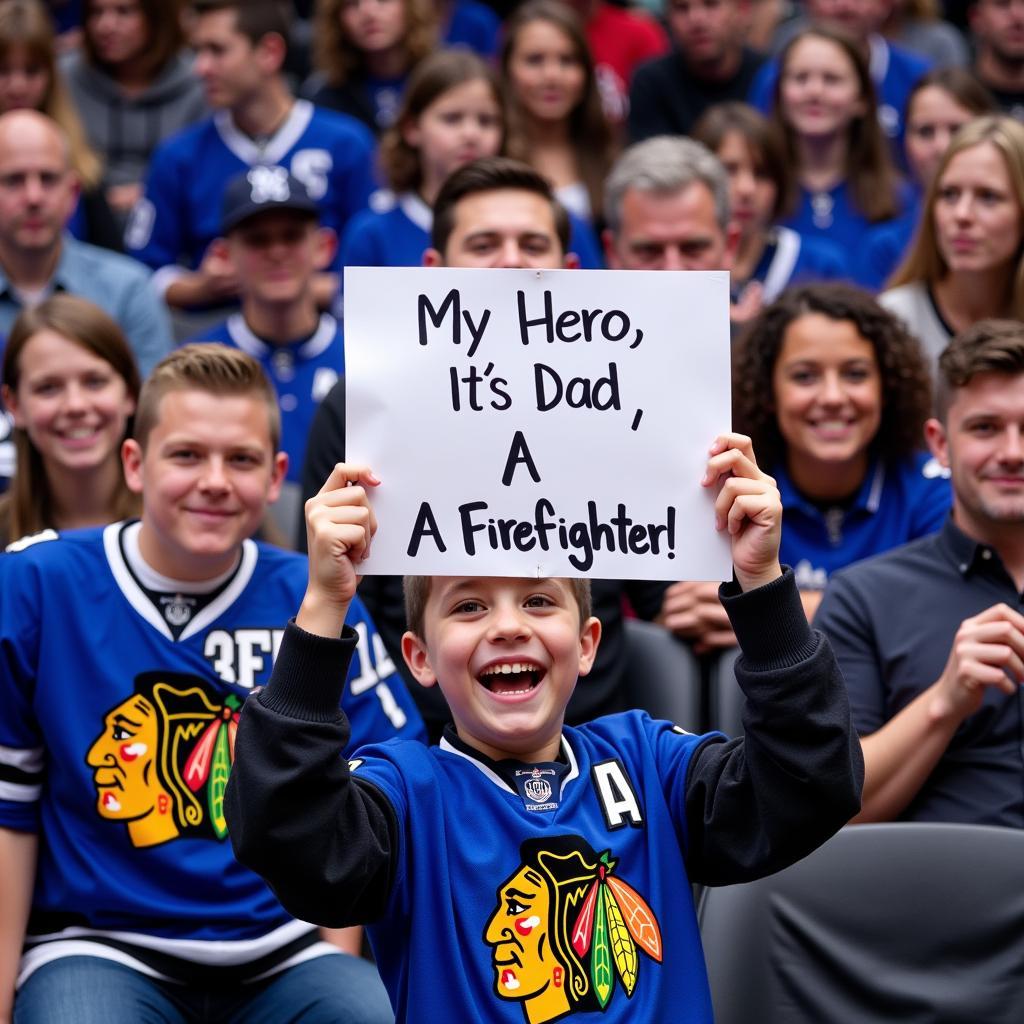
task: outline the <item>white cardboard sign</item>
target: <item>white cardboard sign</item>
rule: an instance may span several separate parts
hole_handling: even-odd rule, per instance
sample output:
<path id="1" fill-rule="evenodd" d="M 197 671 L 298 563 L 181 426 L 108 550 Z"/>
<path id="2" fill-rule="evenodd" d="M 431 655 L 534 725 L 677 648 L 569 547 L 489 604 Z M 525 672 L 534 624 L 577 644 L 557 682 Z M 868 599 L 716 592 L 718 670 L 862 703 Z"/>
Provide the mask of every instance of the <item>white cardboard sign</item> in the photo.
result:
<path id="1" fill-rule="evenodd" d="M 371 494 L 379 528 L 363 571 L 372 574 L 555 576 L 666 580 L 719 580 L 731 575 L 728 542 L 713 530 L 713 495 L 700 486 L 709 445 L 731 425 L 728 273 L 349 268 L 345 272 L 346 449 L 347 461 L 370 465 L 383 483 Z"/>

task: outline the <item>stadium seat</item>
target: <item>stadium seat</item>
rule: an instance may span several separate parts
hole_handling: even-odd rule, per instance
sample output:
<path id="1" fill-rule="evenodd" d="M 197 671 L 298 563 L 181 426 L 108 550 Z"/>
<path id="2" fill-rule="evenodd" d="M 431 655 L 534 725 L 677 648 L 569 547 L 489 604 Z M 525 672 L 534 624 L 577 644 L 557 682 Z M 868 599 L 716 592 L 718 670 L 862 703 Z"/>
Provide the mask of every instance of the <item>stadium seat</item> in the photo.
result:
<path id="1" fill-rule="evenodd" d="M 700 731 L 702 727 L 702 690 L 700 666 L 690 649 L 660 626 L 636 619 L 626 619 L 625 626 L 628 661 L 626 691 L 631 705 L 649 712 L 654 718 L 669 720 L 691 731 Z"/>
<path id="2" fill-rule="evenodd" d="M 1024 1020 L 1024 830 L 957 824 L 896 823 L 847 827 L 811 856 L 774 876 L 744 885 L 704 890 L 699 917 L 717 1024 L 881 1024 L 1018 1024 Z"/>
<path id="3" fill-rule="evenodd" d="M 735 677 L 735 663 L 740 653 L 737 647 L 722 652 L 711 666 L 708 697 L 709 707 L 709 726 L 713 729 L 717 729 L 730 736 L 739 736 L 743 734 L 742 713 L 746 699 Z"/>

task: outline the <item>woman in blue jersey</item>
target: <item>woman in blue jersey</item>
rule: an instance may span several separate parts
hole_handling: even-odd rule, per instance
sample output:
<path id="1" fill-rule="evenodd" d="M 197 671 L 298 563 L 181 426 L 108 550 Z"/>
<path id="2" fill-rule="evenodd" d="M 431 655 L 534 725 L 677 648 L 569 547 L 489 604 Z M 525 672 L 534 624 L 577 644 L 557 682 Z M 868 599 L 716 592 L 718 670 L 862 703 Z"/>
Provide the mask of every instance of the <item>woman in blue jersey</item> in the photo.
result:
<path id="1" fill-rule="evenodd" d="M 1006 115 L 989 115 L 973 120 L 959 130 L 944 153 L 926 194 L 919 226 L 910 249 L 880 298 L 881 304 L 904 320 L 934 362 L 953 336 L 979 320 L 990 318 L 1024 319 L 1024 126 Z"/>
<path id="2" fill-rule="evenodd" d="M 9 541 L 47 529 L 62 529 L 106 524 L 138 513 L 139 499 L 127 489 L 121 467 L 120 448 L 129 431 L 141 383 L 132 353 L 117 324 L 96 306 L 76 296 L 60 293 L 21 313 L 13 325 L 2 356 L 3 403 L 14 419 L 16 464 L 10 488 L 0 499 L 0 548 Z"/>
<path id="3" fill-rule="evenodd" d="M 612 134 L 601 104 L 593 59 L 579 18 L 568 4 L 547 0 L 527 0 L 508 20 L 501 62 L 508 104 L 508 155 L 527 163 L 549 180 L 559 201 L 572 213 L 589 222 L 594 222 L 602 209 L 604 181 L 614 157 Z"/>
<path id="4" fill-rule="evenodd" d="M 973 74 L 962 68 L 946 68 L 930 72 L 920 79 L 909 96 L 905 118 L 906 129 L 904 147 L 913 193 L 911 202 L 895 220 L 872 229 L 864 247 L 860 277 L 865 285 L 881 287 L 907 252 L 919 218 L 924 192 L 934 175 L 941 158 L 957 130 L 975 117 L 999 112 L 994 98 Z"/>
<path id="5" fill-rule="evenodd" d="M 784 199 L 785 224 L 804 236 L 822 236 L 850 252 L 856 251 L 871 225 L 890 220 L 900 213 L 904 203 L 904 187 L 890 161 L 888 144 L 879 126 L 876 96 L 865 57 L 855 42 L 840 31 L 816 26 L 797 35 L 782 51 L 772 119 L 784 139 L 787 166 L 793 169 L 795 186 Z"/>
<path id="6" fill-rule="evenodd" d="M 780 139 L 762 114 L 746 103 L 728 102 L 713 106 L 695 126 L 693 137 L 703 143 L 719 157 L 729 175 L 731 215 L 739 233 L 739 242 L 731 270 L 731 285 L 735 303 L 743 304 L 743 295 L 751 284 L 760 285 L 762 303 L 771 303 L 791 284 L 842 279 L 849 275 L 843 250 L 824 239 L 801 236 L 791 228 L 775 224 L 790 186 L 790 176 Z"/>
<path id="7" fill-rule="evenodd" d="M 317 71 L 304 85 L 302 92 L 317 105 L 342 112 L 359 119 L 378 135 L 390 127 L 395 121 L 410 72 L 437 44 L 437 16 L 432 0 L 317 0 L 314 18 L 313 57 Z"/>
<path id="8" fill-rule="evenodd" d="M 750 435 L 778 484 L 785 510 L 781 559 L 794 567 L 808 614 L 812 614 L 832 571 L 938 529 L 950 507 L 949 483 L 923 450 L 923 427 L 931 407 L 930 373 L 918 342 L 865 292 L 842 284 L 823 284 L 789 290 L 754 321 L 736 349 L 734 372 L 734 427 Z"/>
<path id="9" fill-rule="evenodd" d="M 446 177 L 474 159 L 501 154 L 504 140 L 504 115 L 499 81 L 491 67 L 474 54 L 458 49 L 439 51 L 423 60 L 412 75 L 395 125 L 382 138 L 380 153 L 382 169 L 390 188 L 373 196 L 370 209 L 354 217 L 341 240 L 340 259 L 344 266 L 420 266 L 425 249 L 429 247 L 433 216 L 431 207 Z M 587 225 L 574 220 L 572 246 L 584 268 L 601 266 L 598 243 Z"/>

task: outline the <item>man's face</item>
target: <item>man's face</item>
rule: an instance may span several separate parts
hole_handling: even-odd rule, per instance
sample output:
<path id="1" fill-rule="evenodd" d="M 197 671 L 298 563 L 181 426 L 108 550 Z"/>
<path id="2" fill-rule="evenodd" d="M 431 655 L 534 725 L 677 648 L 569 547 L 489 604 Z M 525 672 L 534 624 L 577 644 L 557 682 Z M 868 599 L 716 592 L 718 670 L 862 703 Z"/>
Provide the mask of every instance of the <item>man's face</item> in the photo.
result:
<path id="1" fill-rule="evenodd" d="M 181 390 L 168 392 L 160 401 L 158 417 L 147 438 L 145 451 L 133 440 L 126 440 L 122 454 L 128 487 L 143 497 L 143 509 L 140 548 L 147 563 L 160 574 L 183 580 L 209 580 L 229 570 L 236 561 L 242 541 L 253 534 L 263 518 L 267 505 L 278 497 L 287 465 L 287 455 L 273 450 L 268 409 L 262 397 L 254 394 L 217 395 L 201 390 Z"/>
<path id="2" fill-rule="evenodd" d="M 51 250 L 58 245 L 62 231 L 74 211 L 78 195 L 78 181 L 68 166 L 66 152 L 58 134 L 47 126 L 33 123 L 24 126 L 24 131 L 4 131 L 0 146 L 0 238 L 9 247 L 33 254 Z"/>
<path id="3" fill-rule="evenodd" d="M 424 265 L 473 268 L 522 268 L 557 269 L 568 265 L 556 228 L 554 215 L 549 202 L 537 193 L 516 189 L 501 189 L 467 195 L 454 206 L 454 225 L 443 254 L 429 248 L 424 258 Z"/>
<path id="4" fill-rule="evenodd" d="M 579 608 L 568 580 L 558 578 L 536 579 L 477 577 L 435 577 L 425 606 L 422 639 L 409 632 L 403 637 L 403 653 L 416 679 L 424 686 L 439 684 L 449 705 L 459 736 L 494 760 L 514 756 L 528 762 L 553 759 L 557 751 L 564 711 L 579 676 L 590 671 L 600 634 L 600 623 L 592 617 L 581 628 Z"/>
<path id="5" fill-rule="evenodd" d="M 926 431 L 930 447 L 941 464 L 950 468 L 954 495 L 954 515 L 959 526 L 977 541 L 992 542 L 999 531 L 1009 525 L 1024 528 L 1024 375 L 1010 376 L 994 373 L 977 374 L 966 386 L 954 390 L 944 425 L 937 420 L 929 420 Z"/>
<path id="6" fill-rule="evenodd" d="M 197 18 L 193 32 L 192 44 L 196 54 L 194 71 L 203 84 L 206 100 L 210 107 L 217 109 L 232 108 L 258 91 L 266 77 L 264 43 L 256 46 L 236 28 L 236 13 L 230 9 L 210 12 Z"/>
<path id="7" fill-rule="evenodd" d="M 735 229 L 724 229 L 717 220 L 713 195 L 703 182 L 693 182 L 680 189 L 670 192 L 655 192 L 628 187 L 623 197 L 620 228 L 616 234 L 606 229 L 604 236 L 606 254 L 610 269 L 663 270 L 730 270 L 735 243 Z"/>
<path id="8" fill-rule="evenodd" d="M 978 0 L 970 9 L 970 27 L 980 46 L 989 51 L 998 60 L 1008 65 L 1019 65 L 1024 62 L 1024 0 Z"/>
<path id="9" fill-rule="evenodd" d="M 328 264 L 333 247 L 331 235 L 319 228 L 315 219 L 305 214 L 283 210 L 262 213 L 248 219 L 230 233 L 227 240 L 228 254 L 237 272 L 243 297 L 268 305 L 290 305 L 300 301 L 309 294 L 315 274 Z"/>
<path id="10" fill-rule="evenodd" d="M 739 0 L 670 0 L 667 14 L 669 27 L 674 41 L 689 63 L 696 66 L 717 64 L 740 48 L 743 28 Z"/>

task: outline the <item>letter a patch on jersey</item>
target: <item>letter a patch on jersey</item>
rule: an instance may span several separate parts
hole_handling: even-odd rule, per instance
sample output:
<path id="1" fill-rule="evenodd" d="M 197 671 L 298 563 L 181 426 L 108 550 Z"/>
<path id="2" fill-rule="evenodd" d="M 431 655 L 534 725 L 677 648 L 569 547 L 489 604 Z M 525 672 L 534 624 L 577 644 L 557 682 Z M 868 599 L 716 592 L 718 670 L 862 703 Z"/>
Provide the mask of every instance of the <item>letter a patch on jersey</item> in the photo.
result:
<path id="1" fill-rule="evenodd" d="M 628 825 L 639 828 L 643 826 L 643 819 L 635 790 L 621 761 L 616 758 L 594 764 L 591 769 L 591 775 L 605 819 L 608 830 L 614 831 Z"/>

